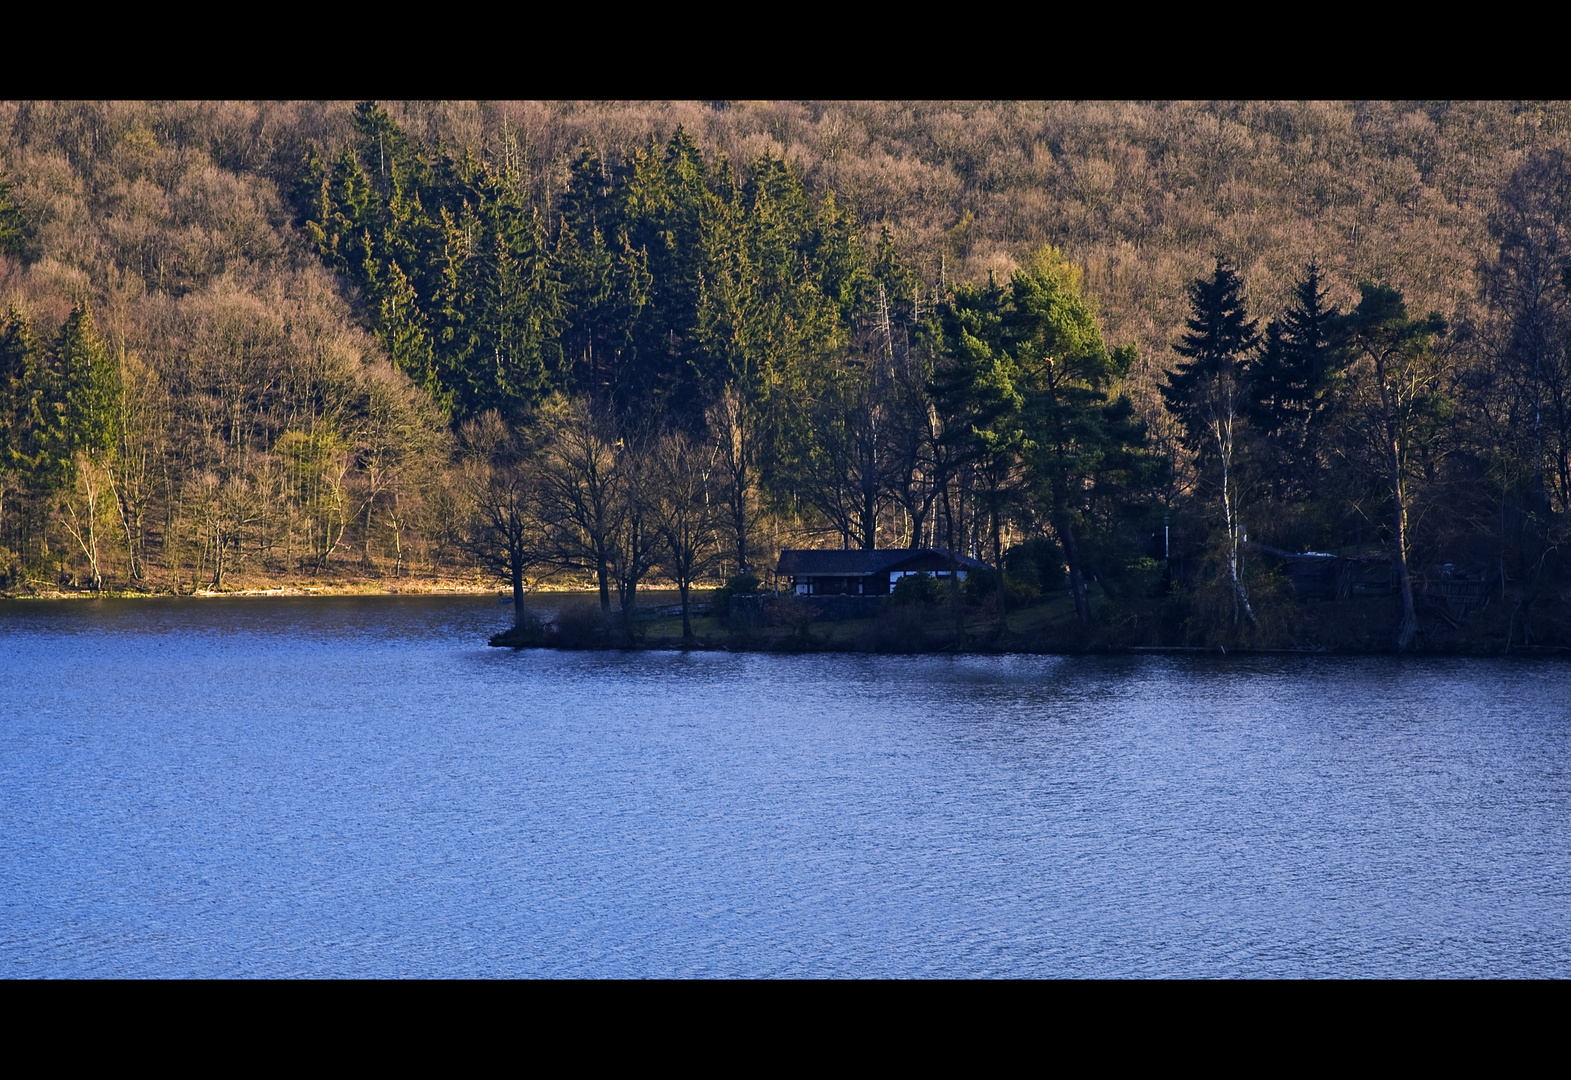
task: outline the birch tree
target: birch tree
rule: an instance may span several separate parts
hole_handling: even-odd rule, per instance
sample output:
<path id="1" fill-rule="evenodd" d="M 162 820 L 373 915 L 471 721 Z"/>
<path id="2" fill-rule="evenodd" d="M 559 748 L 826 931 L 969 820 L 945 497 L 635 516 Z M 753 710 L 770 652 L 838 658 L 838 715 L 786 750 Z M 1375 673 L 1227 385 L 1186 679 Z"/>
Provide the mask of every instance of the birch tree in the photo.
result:
<path id="1" fill-rule="evenodd" d="M 1184 333 L 1172 349 L 1184 360 L 1168 372 L 1168 382 L 1161 390 L 1166 406 L 1182 423 L 1186 448 L 1197 454 L 1202 483 L 1211 488 L 1222 521 L 1227 575 L 1233 598 L 1233 624 L 1238 626 L 1241 614 L 1253 626 L 1257 622 L 1239 571 L 1241 532 L 1238 507 L 1240 488 L 1235 461 L 1245 400 L 1240 387 L 1245 362 L 1258 341 L 1256 322 L 1246 316 L 1242 279 L 1225 259 L 1218 257 L 1212 277 L 1196 279 L 1189 287 L 1190 312 Z"/>

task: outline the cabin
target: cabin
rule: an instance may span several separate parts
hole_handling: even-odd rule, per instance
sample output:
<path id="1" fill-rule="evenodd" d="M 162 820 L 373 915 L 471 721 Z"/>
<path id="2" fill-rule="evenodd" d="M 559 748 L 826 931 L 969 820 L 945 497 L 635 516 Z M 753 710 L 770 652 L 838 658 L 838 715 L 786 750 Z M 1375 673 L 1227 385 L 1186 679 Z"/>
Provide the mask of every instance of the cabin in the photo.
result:
<path id="1" fill-rule="evenodd" d="M 846 550 L 788 549 L 782 551 L 777 571 L 780 583 L 798 596 L 888 596 L 901 577 L 923 573 L 935 578 L 946 579 L 952 574 L 962 582 L 969 572 L 987 568 L 984 562 L 962 555 L 953 555 L 943 548 Z"/>
<path id="2" fill-rule="evenodd" d="M 1344 600 L 1354 596 L 1383 596 L 1395 594 L 1397 588 L 1395 564 L 1389 555 L 1378 553 L 1343 555 L 1310 551 L 1294 553 L 1256 542 L 1246 542 L 1246 547 L 1277 559 L 1293 584 L 1296 597 L 1300 599 L 1318 598 Z"/>

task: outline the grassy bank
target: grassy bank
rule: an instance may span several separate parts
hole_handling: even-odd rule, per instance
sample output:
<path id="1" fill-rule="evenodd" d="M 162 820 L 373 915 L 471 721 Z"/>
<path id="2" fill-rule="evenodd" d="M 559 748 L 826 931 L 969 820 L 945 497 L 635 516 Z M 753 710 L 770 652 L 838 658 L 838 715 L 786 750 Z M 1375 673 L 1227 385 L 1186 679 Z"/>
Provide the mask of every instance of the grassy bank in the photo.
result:
<path id="1" fill-rule="evenodd" d="M 495 635 L 490 644 L 501 647 L 680 649 L 684 648 L 774 652 L 953 653 L 1069 653 L 1146 651 L 1283 652 L 1351 654 L 1393 653 L 1401 609 L 1392 597 L 1300 602 L 1274 612 L 1271 624 L 1257 633 L 1223 633 L 1198 627 L 1173 598 L 1126 599 L 1115 605 L 1105 602 L 1092 627 L 1081 626 L 1067 595 L 1010 612 L 1002 628 L 994 608 L 940 605 L 885 605 L 873 617 L 832 621 L 815 619 L 812 605 L 787 598 L 739 618 L 707 614 L 691 619 L 692 637 L 684 640 L 680 616 L 626 620 L 614 609 L 606 620 L 588 601 L 566 608 L 554 622 L 531 622 Z M 1499 655 L 1511 652 L 1571 654 L 1571 643 L 1556 635 L 1523 644 L 1519 612 L 1500 604 L 1458 620 L 1437 609 L 1421 614 L 1420 631 L 1410 653 L 1437 655 Z"/>

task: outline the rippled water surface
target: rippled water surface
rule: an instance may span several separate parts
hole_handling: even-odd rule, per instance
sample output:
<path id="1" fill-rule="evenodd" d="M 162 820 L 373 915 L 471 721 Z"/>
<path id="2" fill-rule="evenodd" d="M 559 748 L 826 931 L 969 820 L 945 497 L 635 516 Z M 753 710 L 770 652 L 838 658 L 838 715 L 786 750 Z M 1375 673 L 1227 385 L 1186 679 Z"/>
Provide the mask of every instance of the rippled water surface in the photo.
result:
<path id="1" fill-rule="evenodd" d="M 1256 657 L 940 658 L 504 651 L 483 644 L 508 614 L 488 599 L 390 598 L 0 603 L 0 971 L 9 976 L 1556 976 L 1571 974 L 1570 666 L 1562 662 Z"/>

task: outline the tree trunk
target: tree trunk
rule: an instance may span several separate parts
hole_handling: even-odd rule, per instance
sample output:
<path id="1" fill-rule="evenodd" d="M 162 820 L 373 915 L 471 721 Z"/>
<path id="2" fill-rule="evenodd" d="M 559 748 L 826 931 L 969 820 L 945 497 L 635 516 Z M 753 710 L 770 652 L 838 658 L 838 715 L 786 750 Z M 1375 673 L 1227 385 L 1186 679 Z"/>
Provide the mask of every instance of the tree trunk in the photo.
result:
<path id="1" fill-rule="evenodd" d="M 997 607 L 999 619 L 998 640 L 1002 640 L 1008 635 L 1006 591 L 1001 543 L 1001 529 L 996 497 L 990 509 L 991 538 L 995 563 L 997 590 Z"/>
<path id="2" fill-rule="evenodd" d="M 1064 551 L 1069 571 L 1071 592 L 1077 616 L 1082 626 L 1089 626 L 1091 621 L 1083 568 L 1076 538 L 1065 514 L 1055 517 L 1054 530 Z"/>
<path id="3" fill-rule="evenodd" d="M 374 496 L 367 501 L 364 530 L 362 558 L 362 567 L 369 570 L 373 565 L 371 550 L 371 543 L 373 516 L 375 500 Z"/>
<path id="4" fill-rule="evenodd" d="M 1396 547 L 1396 567 L 1403 612 L 1396 644 L 1398 651 L 1407 651 L 1416 633 L 1416 613 L 1407 559 L 1405 487 L 1402 476 L 1400 449 L 1395 416 L 1391 405 L 1384 355 L 1376 355 L 1376 373 L 1380 393 L 1390 471 L 1389 480 L 1393 501 L 1393 519 Z"/>
<path id="5" fill-rule="evenodd" d="M 877 495 L 876 491 L 863 489 L 860 511 L 861 541 L 860 546 L 862 550 L 874 550 L 876 546 L 876 531 Z"/>
<path id="6" fill-rule="evenodd" d="M 1232 391 L 1228 389 L 1226 399 L 1227 414 L 1217 420 L 1214 428 L 1222 470 L 1222 498 L 1227 535 L 1229 575 L 1234 599 L 1234 624 L 1236 628 L 1240 609 L 1245 614 L 1253 627 L 1258 625 L 1239 574 L 1239 531 L 1231 489 L 1231 463 L 1233 451 L 1233 420 Z"/>
<path id="7" fill-rule="evenodd" d="M 513 603 L 515 618 L 515 627 L 522 625 L 524 617 L 523 561 L 516 547 L 510 562 L 510 574 L 513 591 Z"/>

